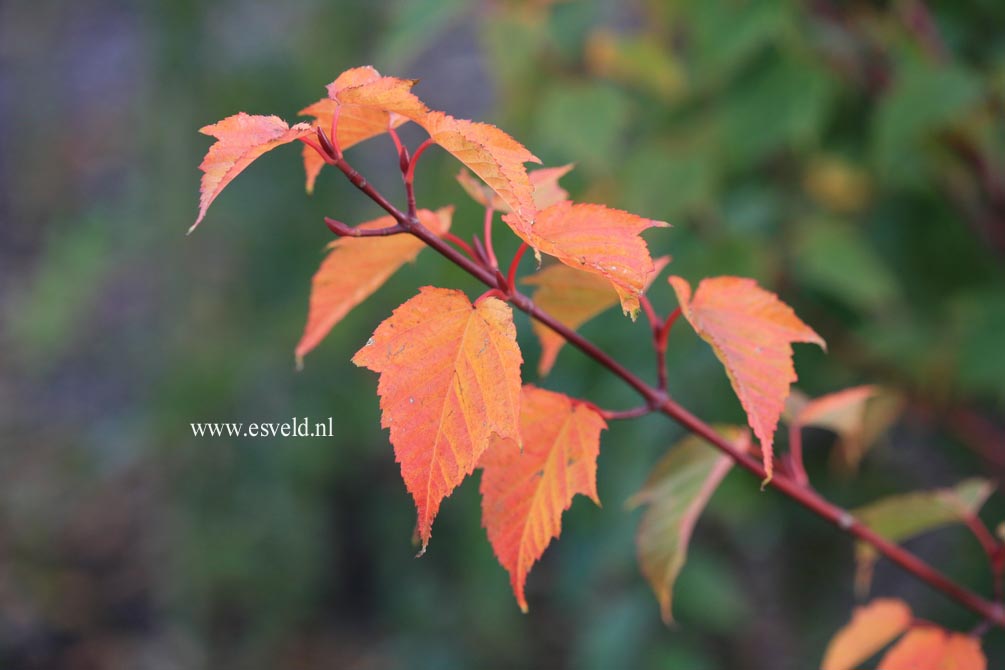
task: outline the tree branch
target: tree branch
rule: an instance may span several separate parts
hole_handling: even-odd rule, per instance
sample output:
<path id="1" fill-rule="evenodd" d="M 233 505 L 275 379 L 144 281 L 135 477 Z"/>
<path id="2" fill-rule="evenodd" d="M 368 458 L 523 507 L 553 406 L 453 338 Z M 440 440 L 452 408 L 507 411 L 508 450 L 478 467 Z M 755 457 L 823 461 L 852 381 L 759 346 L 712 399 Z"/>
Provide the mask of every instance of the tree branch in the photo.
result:
<path id="1" fill-rule="evenodd" d="M 737 448 L 713 429 L 671 398 L 665 390 L 651 386 L 591 342 L 541 309 L 527 296 L 499 282 L 496 272 L 471 260 L 425 227 L 418 219 L 395 208 L 360 175 L 341 158 L 335 164 L 360 190 L 392 215 L 402 227 L 489 288 L 492 295 L 506 297 L 511 304 L 556 332 L 572 345 L 630 386 L 646 401 L 646 405 L 674 420 L 688 431 L 700 437 L 728 456 L 740 467 L 762 481 L 766 478 L 766 471 L 759 460 Z M 989 601 L 952 580 L 904 548 L 889 541 L 856 519 L 848 512 L 782 473 L 777 473 L 768 485 L 841 530 L 870 545 L 882 555 L 933 588 L 997 626 L 1005 627 L 1005 606 Z M 668 318 L 663 330 L 663 338 L 679 313 L 679 309 Z M 412 159 L 412 168 L 419 152 Z"/>

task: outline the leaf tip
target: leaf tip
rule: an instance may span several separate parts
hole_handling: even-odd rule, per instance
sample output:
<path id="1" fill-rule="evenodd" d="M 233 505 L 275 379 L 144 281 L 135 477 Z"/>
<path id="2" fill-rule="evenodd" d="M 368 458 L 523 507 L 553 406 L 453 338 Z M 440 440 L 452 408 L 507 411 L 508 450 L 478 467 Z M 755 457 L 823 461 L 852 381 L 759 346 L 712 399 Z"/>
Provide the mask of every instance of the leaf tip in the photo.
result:
<path id="1" fill-rule="evenodd" d="M 194 231 L 199 225 L 203 219 L 205 215 L 205 210 L 200 212 L 200 213 L 197 219 L 190 227 L 187 231 L 185 236 L 191 235 Z"/>

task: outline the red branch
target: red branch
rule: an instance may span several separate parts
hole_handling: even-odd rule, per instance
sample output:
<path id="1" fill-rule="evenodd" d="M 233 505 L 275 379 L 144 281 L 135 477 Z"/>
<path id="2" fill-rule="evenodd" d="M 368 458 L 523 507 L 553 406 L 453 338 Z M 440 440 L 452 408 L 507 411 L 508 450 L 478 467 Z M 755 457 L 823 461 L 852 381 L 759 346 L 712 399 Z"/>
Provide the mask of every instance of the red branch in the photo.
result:
<path id="1" fill-rule="evenodd" d="M 415 215 L 403 213 L 392 205 L 340 157 L 334 163 L 354 185 L 395 218 L 400 226 L 489 288 L 485 296 L 500 297 L 562 336 L 566 341 L 631 387 L 646 401 L 646 405 L 674 420 L 688 431 L 702 438 L 727 455 L 740 467 L 761 481 L 766 480 L 766 473 L 760 460 L 736 447 L 707 424 L 672 399 L 664 389 L 651 386 L 584 337 L 535 305 L 529 297 L 506 285 L 500 286 L 498 271 L 467 257 L 424 226 Z M 989 601 L 954 581 L 904 548 L 886 539 L 856 519 L 846 510 L 826 500 L 815 491 L 801 484 L 785 473 L 777 472 L 767 485 L 859 540 L 870 545 L 882 555 L 927 584 L 994 625 L 1005 628 L 1005 606 Z M 680 312 L 679 308 L 666 320 L 656 339 L 665 343 L 667 333 Z M 410 182 L 416 158 L 428 145 L 428 140 L 414 153 L 408 175 Z M 610 418 L 620 418 L 618 413 L 612 412 Z"/>

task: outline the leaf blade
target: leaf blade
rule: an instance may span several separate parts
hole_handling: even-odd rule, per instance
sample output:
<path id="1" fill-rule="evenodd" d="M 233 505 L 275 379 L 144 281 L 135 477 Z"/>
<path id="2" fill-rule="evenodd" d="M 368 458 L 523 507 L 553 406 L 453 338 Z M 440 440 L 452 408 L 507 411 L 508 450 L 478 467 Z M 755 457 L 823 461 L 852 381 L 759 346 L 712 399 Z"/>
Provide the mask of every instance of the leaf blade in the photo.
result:
<path id="1" fill-rule="evenodd" d="M 606 279 L 560 263 L 551 265 L 522 280 L 523 284 L 537 287 L 532 296 L 533 303 L 573 331 L 619 302 L 617 293 Z M 538 366 L 539 376 L 546 376 L 553 367 L 559 352 L 565 344 L 565 338 L 535 319 L 531 325 L 540 342 L 542 351 Z M 654 269 L 645 282 L 646 290 L 671 260 L 665 256 L 654 260 Z"/>
<path id="2" fill-rule="evenodd" d="M 638 562 L 659 603 L 662 619 L 668 625 L 672 623 L 673 588 L 677 577 L 685 564 L 690 540 L 698 518 L 716 489 L 734 464 L 728 456 L 720 454 L 701 438 L 692 435 L 683 439 L 664 456 L 653 469 L 642 489 L 627 502 L 630 507 L 647 505 L 636 535 Z M 718 429 L 729 441 L 740 444 L 749 439 L 746 429 L 728 426 Z"/>
<path id="3" fill-rule="evenodd" d="M 200 209 L 196 220 L 188 232 L 193 232 L 205 216 L 210 205 L 228 184 L 255 160 L 265 153 L 279 146 L 296 140 L 310 133 L 310 126 L 302 123 L 291 127 L 277 116 L 252 115 L 240 112 L 216 123 L 202 127 L 199 132 L 214 137 L 217 141 L 211 146 L 199 167 L 203 174 L 200 185 Z"/>
<path id="4" fill-rule="evenodd" d="M 375 292 L 404 264 L 413 261 L 424 247 L 424 243 L 413 235 L 404 234 L 384 237 L 358 238 L 342 237 L 328 245 L 329 252 L 313 277 L 308 316 L 303 333 L 295 351 L 298 367 L 302 365 L 303 357 L 317 346 L 332 329 L 348 312 Z M 452 208 L 444 208 L 435 212 L 423 209 L 418 212 L 420 221 L 439 237 L 450 229 Z M 378 229 L 394 225 L 394 219 L 388 215 L 357 226 L 362 229 Z"/>
<path id="5" fill-rule="evenodd" d="M 996 487 L 989 481 L 977 477 L 962 481 L 953 487 L 888 496 L 867 505 L 851 511 L 852 515 L 884 538 L 892 542 L 899 543 L 917 535 L 954 523 L 965 522 L 966 517 L 977 513 Z M 859 592 L 867 591 L 871 580 L 872 569 L 880 554 L 868 543 L 858 542 L 855 549 L 856 567 L 856 587 Z"/>
<path id="6" fill-rule="evenodd" d="M 919 626 L 911 630 L 883 657 L 878 667 L 884 670 L 986 670 L 987 662 L 978 639 L 971 636 L 952 632 L 933 626 Z"/>
<path id="7" fill-rule="evenodd" d="M 670 224 L 600 205 L 563 201 L 538 212 L 532 226 L 513 213 L 503 216 L 503 221 L 507 223 L 521 239 L 538 252 L 553 256 L 568 266 L 603 277 L 611 284 L 618 295 L 624 312 L 635 318 L 639 309 L 639 296 L 644 292 L 647 279 L 655 272 L 655 266 L 641 232 L 652 227 L 666 227 Z"/>
<path id="8" fill-rule="evenodd" d="M 534 188 L 524 166 L 528 162 L 541 163 L 539 159 L 522 145 L 499 128 L 488 124 L 455 118 L 442 112 L 431 111 L 418 121 L 428 133 L 432 140 L 454 156 L 485 182 L 511 210 L 515 215 L 526 221 L 533 220 L 536 210 L 534 202 Z"/>
<path id="9" fill-rule="evenodd" d="M 791 342 L 814 343 L 825 349 L 825 343 L 819 335 L 799 319 L 792 310 L 772 293 L 762 289 L 751 279 L 725 276 L 702 280 L 693 296 L 688 282 L 681 277 L 671 276 L 669 281 L 676 294 L 684 316 L 702 339 L 709 343 L 724 366 L 732 386 L 748 417 L 748 421 L 761 445 L 767 483 L 773 475 L 773 437 L 792 383 L 797 379 L 793 365 Z"/>
<path id="10" fill-rule="evenodd" d="M 877 599 L 864 606 L 855 608 L 851 620 L 834 635 L 827 647 L 820 670 L 852 670 L 862 662 L 870 658 L 909 628 L 912 620 L 911 609 L 900 599 Z"/>
<path id="11" fill-rule="evenodd" d="M 416 504 L 423 553 L 429 542 L 432 524 L 441 503 L 473 470 L 493 435 L 520 443 L 519 424 L 521 354 L 517 345 L 511 307 L 492 297 L 473 305 L 463 292 L 423 286 L 419 294 L 396 309 L 390 317 L 380 324 L 367 344 L 354 355 L 352 363 L 379 373 L 378 392 L 382 414 L 382 427 L 390 428 L 390 439 L 406 485 Z"/>
<path id="12" fill-rule="evenodd" d="M 481 484 L 483 523 L 498 560 L 509 573 L 514 594 L 522 611 L 527 612 L 525 584 L 528 573 L 553 539 L 560 536 L 562 512 L 570 508 L 575 495 L 583 494 L 599 505 L 596 487 L 596 472 L 600 433 L 607 427 L 606 422 L 592 407 L 561 394 L 525 385 L 521 400 L 521 420 L 522 452 L 513 441 L 496 440 L 482 458 L 483 475 Z"/>
<path id="13" fill-rule="evenodd" d="M 330 133 L 335 113 L 338 111 L 337 141 L 340 149 L 344 151 L 361 142 L 389 131 L 409 121 L 422 118 L 428 110 L 418 97 L 410 92 L 416 81 L 384 76 L 370 65 L 346 70 L 327 86 L 328 96 L 299 111 L 300 116 L 314 116 L 311 126 Z M 307 192 L 312 193 L 318 175 L 326 163 L 311 147 L 305 146 L 303 152 Z"/>

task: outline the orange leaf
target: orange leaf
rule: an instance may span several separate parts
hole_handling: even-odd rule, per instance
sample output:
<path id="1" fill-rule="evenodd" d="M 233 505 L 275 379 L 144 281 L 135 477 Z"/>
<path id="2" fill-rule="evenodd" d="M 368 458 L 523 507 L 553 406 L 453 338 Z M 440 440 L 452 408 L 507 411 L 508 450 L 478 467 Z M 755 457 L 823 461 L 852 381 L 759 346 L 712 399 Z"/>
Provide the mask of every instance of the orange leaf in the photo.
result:
<path id="1" fill-rule="evenodd" d="M 295 352 L 299 366 L 304 358 L 351 309 L 362 302 L 379 288 L 395 272 L 407 262 L 413 261 L 424 246 L 423 242 L 408 233 L 383 237 L 358 238 L 342 237 L 329 244 L 330 251 L 313 278 L 308 319 L 304 332 Z M 420 221 L 435 234 L 442 235 L 448 231 L 451 223 L 452 208 L 444 208 L 435 212 L 423 209 L 418 212 Z M 360 229 L 377 229 L 393 226 L 395 222 L 389 215 L 360 225 Z"/>
<path id="2" fill-rule="evenodd" d="M 875 386 L 867 385 L 851 388 L 819 397 L 805 403 L 793 417 L 792 424 L 798 429 L 809 426 L 831 430 L 839 436 L 839 449 L 848 465 L 853 468 L 859 463 L 868 445 L 866 441 L 866 411 L 868 402 L 877 394 L 879 389 Z"/>
<path id="3" fill-rule="evenodd" d="M 524 284 L 537 286 L 532 298 L 536 305 L 573 330 L 619 302 L 617 294 L 607 280 L 597 275 L 584 272 L 562 264 L 554 264 L 523 280 Z M 541 376 L 547 375 L 555 363 L 558 353 L 565 343 L 565 339 L 545 325 L 535 320 L 531 324 L 541 343 L 542 351 L 537 370 Z M 646 290 L 671 259 L 665 256 L 654 260 L 654 270 L 647 279 L 645 285 Z"/>
<path id="4" fill-rule="evenodd" d="M 962 634 L 949 632 L 935 626 L 926 626 L 912 629 L 884 656 L 878 667 L 884 670 L 986 670 L 987 662 L 977 638 Z"/>
<path id="5" fill-rule="evenodd" d="M 199 132 L 218 139 L 210 148 L 200 166 L 203 173 L 200 191 L 200 211 L 197 219 L 190 229 L 189 234 L 195 229 L 204 217 L 209 206 L 221 191 L 241 172 L 257 158 L 274 148 L 292 141 L 311 133 L 310 125 L 302 123 L 289 128 L 286 122 L 275 116 L 251 115 L 242 112 L 202 128 Z"/>
<path id="6" fill-rule="evenodd" d="M 670 224 L 641 217 L 627 212 L 593 204 L 575 204 L 569 201 L 564 201 L 540 211 L 531 226 L 511 213 L 502 218 L 523 240 L 537 251 L 551 255 L 571 267 L 604 277 L 612 284 L 621 301 L 623 311 L 634 319 L 639 309 L 639 296 L 643 293 L 646 280 L 654 273 L 655 267 L 640 233 L 650 227 L 665 227 Z"/>
<path id="7" fill-rule="evenodd" d="M 856 608 L 850 622 L 837 632 L 828 645 L 820 670 L 852 670 L 862 662 L 870 658 L 906 630 L 911 625 L 912 615 L 910 609 L 903 601 L 896 599 L 877 599 L 865 606 Z"/>
<path id="8" fill-rule="evenodd" d="M 558 167 L 545 168 L 529 171 L 528 175 L 534 190 L 534 202 L 536 209 L 540 210 L 567 199 L 570 194 L 558 184 L 559 179 L 573 169 L 573 163 Z M 456 178 L 467 193 L 477 202 L 483 206 L 490 207 L 497 212 L 508 213 L 512 210 L 488 185 L 474 177 L 467 169 L 461 169 Z"/>
<path id="9" fill-rule="evenodd" d="M 495 126 L 455 118 L 441 112 L 433 111 L 418 121 L 430 135 L 431 139 L 453 155 L 483 180 L 493 190 L 512 212 L 522 220 L 531 221 L 536 211 L 533 185 L 524 166 L 526 162 L 540 163 L 539 159 L 513 138 Z"/>
<path id="10" fill-rule="evenodd" d="M 345 71 L 327 87 L 329 96 L 301 110 L 298 114 L 316 117 L 312 124 L 329 134 L 335 110 L 339 110 L 337 136 L 339 148 L 343 151 L 362 141 L 387 132 L 411 119 L 419 119 L 426 114 L 428 108 L 410 91 L 416 81 L 382 76 L 370 65 Z M 310 147 L 305 145 L 303 152 L 304 163 L 307 176 L 307 192 L 312 193 L 317 175 L 326 162 Z"/>
<path id="11" fill-rule="evenodd" d="M 683 278 L 672 276 L 669 280 L 677 296 L 683 314 L 698 334 L 709 343 L 725 367 L 733 387 L 748 417 L 748 421 L 761 444 L 767 483 L 773 475 L 773 436 L 792 383 L 797 379 L 793 366 L 791 342 L 815 343 L 825 349 L 825 342 L 772 293 L 760 288 L 751 278 L 721 277 L 702 280 L 692 299 L 690 285 Z"/>
<path id="12" fill-rule="evenodd" d="M 473 470 L 493 435 L 519 443 L 520 367 L 522 360 L 509 305 L 491 297 L 472 304 L 462 291 L 423 287 L 418 295 L 401 305 L 376 330 L 372 338 L 353 357 L 354 364 L 380 373 L 378 391 L 382 413 L 382 426 L 388 429 L 404 481 L 415 502 L 418 514 L 418 531 L 424 552 L 431 534 L 431 526 L 443 499 Z"/>
<path id="13" fill-rule="evenodd" d="M 514 593 L 521 609 L 527 611 L 524 587 L 527 575 L 552 540 L 560 535 L 562 513 L 569 508 L 575 494 L 585 495 L 599 505 L 596 489 L 596 463 L 599 452 L 599 433 L 607 427 L 603 418 L 592 407 L 563 395 L 527 385 L 523 387 L 520 422 L 523 450 L 512 440 L 496 439 L 479 464 L 484 470 L 481 483 L 483 523 L 498 560 L 509 572 Z"/>
<path id="14" fill-rule="evenodd" d="M 714 449 L 700 437 L 692 435 L 680 440 L 655 466 L 642 489 L 628 501 L 628 506 L 647 505 L 647 509 L 641 520 L 636 539 L 638 558 L 641 570 L 656 595 L 664 622 L 668 624 L 672 622 L 672 600 L 675 581 L 686 561 L 691 536 L 700 515 L 715 491 L 732 466 L 732 460 Z M 746 429 L 734 426 L 722 426 L 716 430 L 744 451 L 749 443 L 749 434 Z"/>

